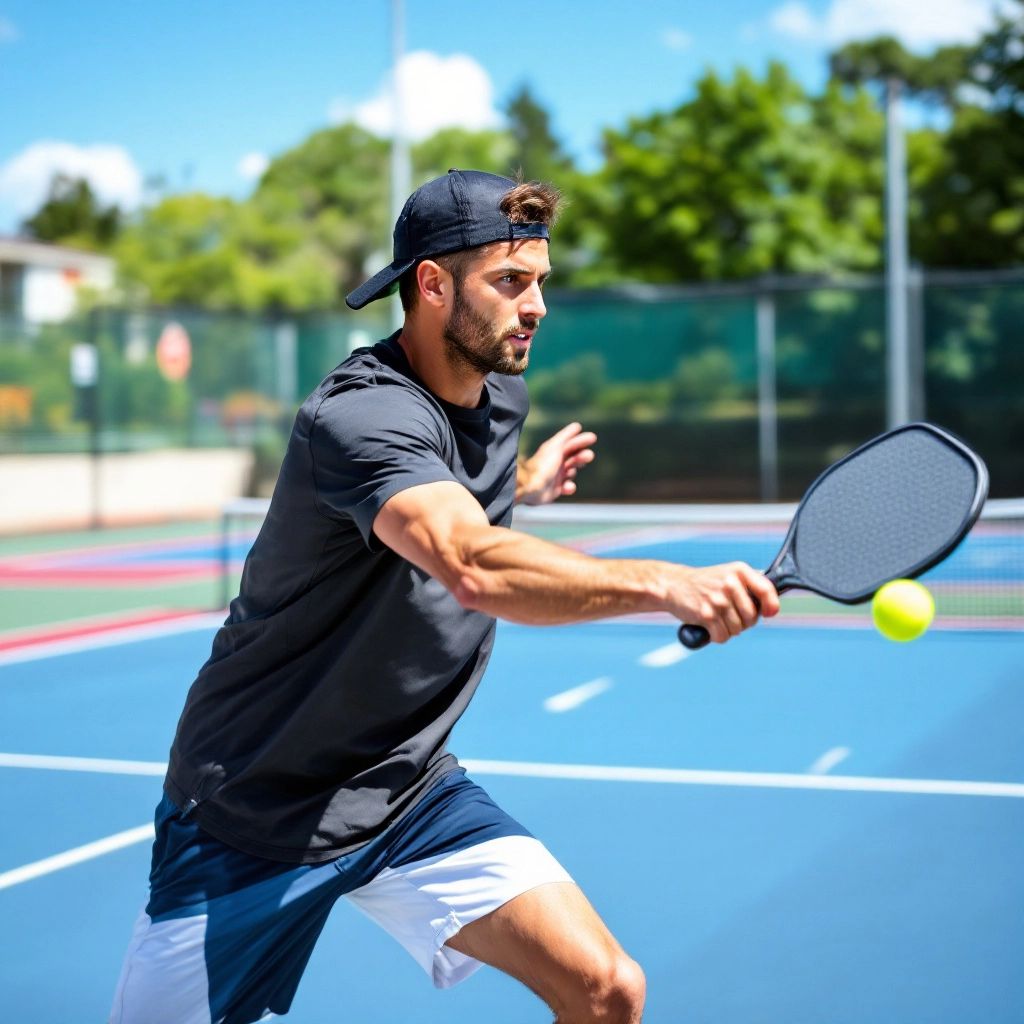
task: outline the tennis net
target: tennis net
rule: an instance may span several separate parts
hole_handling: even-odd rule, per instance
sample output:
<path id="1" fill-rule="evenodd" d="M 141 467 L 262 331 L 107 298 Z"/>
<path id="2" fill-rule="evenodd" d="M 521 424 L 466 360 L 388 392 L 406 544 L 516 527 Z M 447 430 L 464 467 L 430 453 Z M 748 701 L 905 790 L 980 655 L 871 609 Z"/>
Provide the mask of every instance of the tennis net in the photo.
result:
<path id="1" fill-rule="evenodd" d="M 588 553 L 608 557 L 651 558 L 698 566 L 739 560 L 763 570 L 772 561 L 784 538 L 796 504 L 707 505 L 597 505 L 568 503 L 516 509 L 513 527 Z M 1024 630 L 1024 499 L 990 500 L 970 535 L 947 560 L 920 577 L 935 597 L 938 628 Z M 224 606 L 234 591 L 244 558 L 268 509 L 266 500 L 244 499 L 232 503 L 223 510 L 222 547 L 222 593 Z M 871 623 L 867 606 L 844 606 L 799 590 L 783 595 L 783 615 L 775 621 L 780 625 L 865 626 Z"/>

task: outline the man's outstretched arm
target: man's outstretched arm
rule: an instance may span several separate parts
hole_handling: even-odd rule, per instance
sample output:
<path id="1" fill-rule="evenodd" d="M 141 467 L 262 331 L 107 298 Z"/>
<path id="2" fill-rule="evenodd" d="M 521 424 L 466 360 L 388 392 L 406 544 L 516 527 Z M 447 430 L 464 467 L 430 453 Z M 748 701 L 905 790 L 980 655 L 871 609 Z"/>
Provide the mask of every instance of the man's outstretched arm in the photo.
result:
<path id="1" fill-rule="evenodd" d="M 756 623 L 760 613 L 770 617 L 778 612 L 778 595 L 768 579 L 742 562 L 698 569 L 656 560 L 595 558 L 512 529 L 491 526 L 477 500 L 459 483 L 446 481 L 410 487 L 389 498 L 375 519 L 373 531 L 385 545 L 443 583 L 465 608 L 526 624 L 559 624 L 639 612 L 665 611 L 686 623 L 705 626 L 713 642 L 722 642 Z"/>

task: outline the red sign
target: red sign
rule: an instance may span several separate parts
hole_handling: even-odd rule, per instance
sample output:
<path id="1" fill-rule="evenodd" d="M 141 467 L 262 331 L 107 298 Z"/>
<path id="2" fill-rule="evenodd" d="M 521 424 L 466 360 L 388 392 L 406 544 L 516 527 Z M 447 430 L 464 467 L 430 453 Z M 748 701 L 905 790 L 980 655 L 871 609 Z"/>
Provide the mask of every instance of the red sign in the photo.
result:
<path id="1" fill-rule="evenodd" d="M 172 322 L 165 326 L 157 342 L 156 349 L 156 359 L 159 370 L 168 381 L 183 381 L 187 376 L 191 366 L 192 357 L 190 340 L 188 334 L 180 324 Z"/>

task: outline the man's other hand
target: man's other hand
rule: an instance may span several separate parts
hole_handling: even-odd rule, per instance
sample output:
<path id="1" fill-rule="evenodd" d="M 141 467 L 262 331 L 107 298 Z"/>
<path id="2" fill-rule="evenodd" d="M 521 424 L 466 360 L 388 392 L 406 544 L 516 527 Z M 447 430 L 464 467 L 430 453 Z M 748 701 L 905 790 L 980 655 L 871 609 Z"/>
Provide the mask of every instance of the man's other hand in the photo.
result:
<path id="1" fill-rule="evenodd" d="M 584 431 L 579 422 L 572 422 L 540 445 L 534 454 L 528 458 L 521 457 L 517 465 L 516 502 L 532 505 L 537 505 L 551 502 L 560 497 L 574 494 L 576 490 L 575 478 L 579 469 L 593 461 L 595 454 L 591 447 L 597 440 L 595 433 Z"/>

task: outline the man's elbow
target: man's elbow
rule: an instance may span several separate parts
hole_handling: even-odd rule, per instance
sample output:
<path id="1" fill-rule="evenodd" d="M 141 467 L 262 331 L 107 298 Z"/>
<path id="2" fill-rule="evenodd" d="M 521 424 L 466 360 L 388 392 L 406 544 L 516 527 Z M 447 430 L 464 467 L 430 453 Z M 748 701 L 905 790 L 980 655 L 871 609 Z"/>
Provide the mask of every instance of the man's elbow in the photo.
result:
<path id="1" fill-rule="evenodd" d="M 443 564 L 442 581 L 463 608 L 474 611 L 482 611 L 493 614 L 490 607 L 494 597 L 495 583 L 491 573 L 482 563 L 484 554 L 490 547 L 490 529 L 453 532 L 448 538 L 449 544 L 441 559 Z"/>
<path id="2" fill-rule="evenodd" d="M 507 540 L 507 531 L 491 529 L 475 532 L 455 546 L 455 557 L 448 561 L 445 584 L 463 609 L 518 622 L 533 622 L 530 616 L 524 617 L 510 585 L 511 581 L 501 567 L 500 549 Z"/>
<path id="3" fill-rule="evenodd" d="M 480 573 L 465 569 L 456 578 L 451 590 L 452 594 L 464 609 L 472 611 L 486 611 L 490 603 L 487 592 L 486 581 Z"/>

